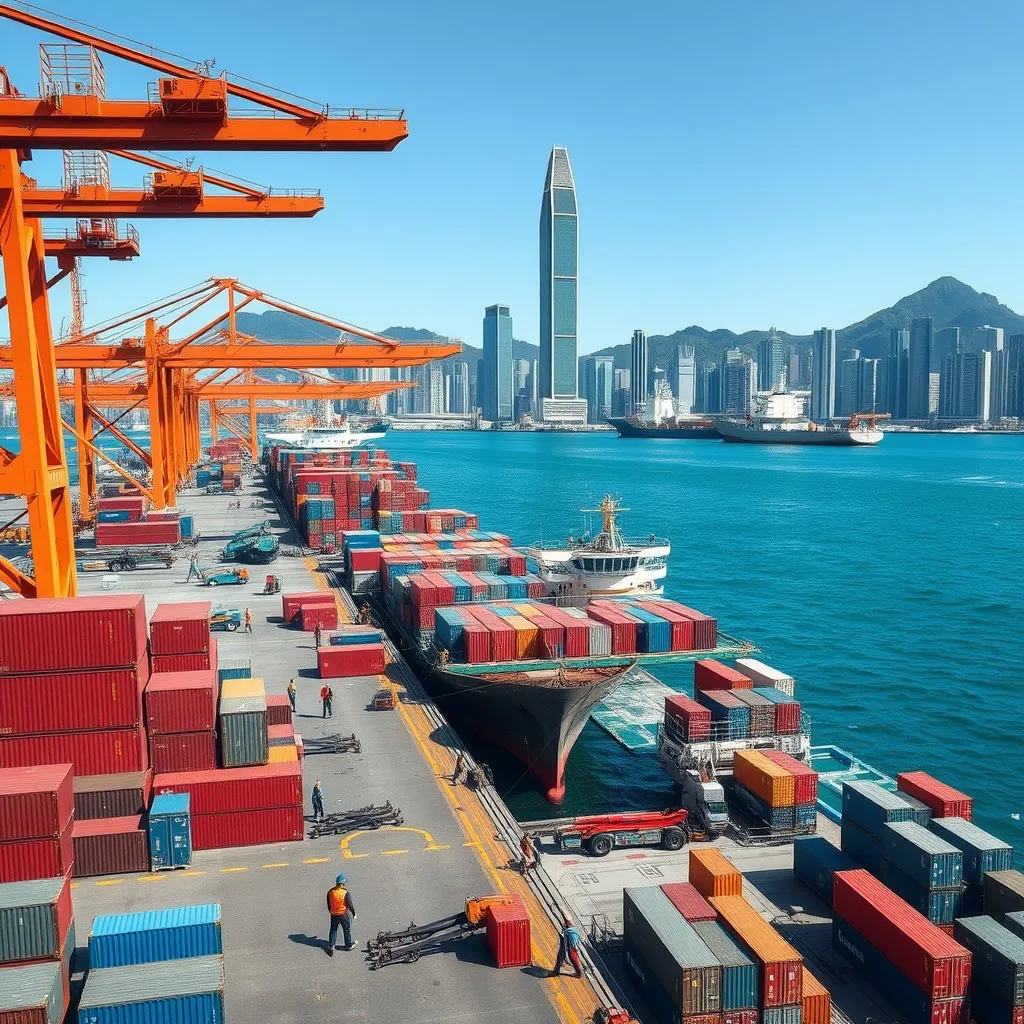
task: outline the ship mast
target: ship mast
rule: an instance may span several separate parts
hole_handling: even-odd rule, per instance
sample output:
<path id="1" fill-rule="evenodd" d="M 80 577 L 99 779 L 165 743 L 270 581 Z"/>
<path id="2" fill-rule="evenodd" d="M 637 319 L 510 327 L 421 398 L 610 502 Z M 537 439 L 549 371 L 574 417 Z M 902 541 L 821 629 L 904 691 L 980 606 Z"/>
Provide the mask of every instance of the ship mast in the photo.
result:
<path id="1" fill-rule="evenodd" d="M 583 513 L 601 513 L 603 526 L 601 535 L 595 539 L 594 545 L 595 549 L 615 551 L 622 550 L 625 546 L 617 527 L 616 517 L 618 513 L 630 511 L 609 494 L 606 494 L 598 508 L 582 509 Z"/>

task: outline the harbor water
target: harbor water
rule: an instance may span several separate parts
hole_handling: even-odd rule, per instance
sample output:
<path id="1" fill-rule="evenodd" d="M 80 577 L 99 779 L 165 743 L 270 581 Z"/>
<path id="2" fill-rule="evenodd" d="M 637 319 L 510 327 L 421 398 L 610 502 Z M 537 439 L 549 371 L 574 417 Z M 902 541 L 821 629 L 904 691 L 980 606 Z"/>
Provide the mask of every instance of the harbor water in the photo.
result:
<path id="1" fill-rule="evenodd" d="M 763 659 L 797 677 L 797 695 L 813 720 L 812 743 L 842 746 L 887 773 L 926 769 L 975 797 L 975 820 L 1021 850 L 1024 845 L 1024 788 L 1020 780 L 1020 651 L 1024 637 L 1020 587 L 1024 563 L 1024 436 L 890 435 L 872 450 L 727 445 L 708 441 L 620 440 L 610 434 L 391 432 L 384 444 L 395 458 L 416 461 L 434 507 L 460 507 L 479 514 L 482 527 L 510 533 L 517 544 L 579 536 L 584 522 L 580 507 L 595 508 L 606 491 L 620 496 L 631 511 L 620 520 L 625 534 L 668 536 L 673 544 L 666 594 L 718 617 L 723 630 L 757 643 Z M 630 753 L 591 721 L 570 757 L 564 814 L 665 807 L 674 795 L 652 752 Z M 552 812 L 519 765 L 487 749 L 500 789 L 521 820 L 550 816 Z M 658 670 L 665 683 L 688 693 L 693 682 L 690 665 Z M 588 524 L 595 533 L 601 524 L 596 514 Z"/>

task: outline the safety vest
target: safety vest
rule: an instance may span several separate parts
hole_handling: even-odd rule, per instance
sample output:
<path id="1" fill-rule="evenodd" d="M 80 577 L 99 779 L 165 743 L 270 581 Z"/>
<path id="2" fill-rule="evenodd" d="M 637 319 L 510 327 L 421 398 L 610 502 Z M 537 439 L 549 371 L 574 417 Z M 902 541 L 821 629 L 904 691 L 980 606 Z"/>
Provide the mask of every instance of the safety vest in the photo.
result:
<path id="1" fill-rule="evenodd" d="M 347 913 L 348 908 L 347 897 L 347 890 L 339 884 L 328 891 L 327 898 L 329 912 L 333 916 L 341 916 Z"/>

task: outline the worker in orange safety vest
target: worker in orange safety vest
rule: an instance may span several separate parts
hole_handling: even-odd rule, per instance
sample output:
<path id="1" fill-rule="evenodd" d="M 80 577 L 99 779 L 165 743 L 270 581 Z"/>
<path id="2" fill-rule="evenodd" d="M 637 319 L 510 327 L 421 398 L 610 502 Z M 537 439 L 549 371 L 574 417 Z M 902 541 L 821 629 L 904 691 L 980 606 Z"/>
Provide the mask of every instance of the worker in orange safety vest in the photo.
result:
<path id="1" fill-rule="evenodd" d="M 346 875 L 339 874 L 333 887 L 327 892 L 327 904 L 330 916 L 330 925 L 327 954 L 333 958 L 339 925 L 341 927 L 345 941 L 344 950 L 351 950 L 356 945 L 350 924 L 357 918 L 351 895 L 346 886 Z"/>

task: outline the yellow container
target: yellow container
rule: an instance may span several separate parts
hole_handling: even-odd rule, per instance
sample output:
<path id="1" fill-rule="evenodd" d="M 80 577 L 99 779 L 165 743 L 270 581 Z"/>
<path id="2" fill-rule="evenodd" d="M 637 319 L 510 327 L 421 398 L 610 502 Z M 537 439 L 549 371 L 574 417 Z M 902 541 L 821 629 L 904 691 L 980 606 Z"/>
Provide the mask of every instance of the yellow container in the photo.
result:
<path id="1" fill-rule="evenodd" d="M 524 617 L 528 619 L 532 619 L 541 614 L 539 610 L 533 606 L 528 604 L 518 603 L 512 606 Z"/>
<path id="2" fill-rule="evenodd" d="M 691 849 L 689 853 L 689 881 L 705 899 L 714 896 L 742 894 L 742 876 L 738 869 L 715 847 L 704 847 L 697 849 Z"/>
<path id="3" fill-rule="evenodd" d="M 297 749 L 295 745 L 277 745 L 269 748 L 268 764 L 297 762 L 298 758 Z"/>
<path id="4" fill-rule="evenodd" d="M 266 696 L 265 685 L 263 678 L 238 678 L 224 680 L 221 684 L 220 695 L 222 699 Z"/>
<path id="5" fill-rule="evenodd" d="M 513 626 L 516 631 L 516 660 L 522 660 L 536 659 L 539 655 L 540 643 L 539 630 L 527 618 L 520 616 L 514 616 L 503 619 L 507 624 Z"/>
<path id="6" fill-rule="evenodd" d="M 795 803 L 794 778 L 787 770 L 771 761 L 758 751 L 754 750 L 734 752 L 733 778 L 773 808 L 791 806 Z"/>

